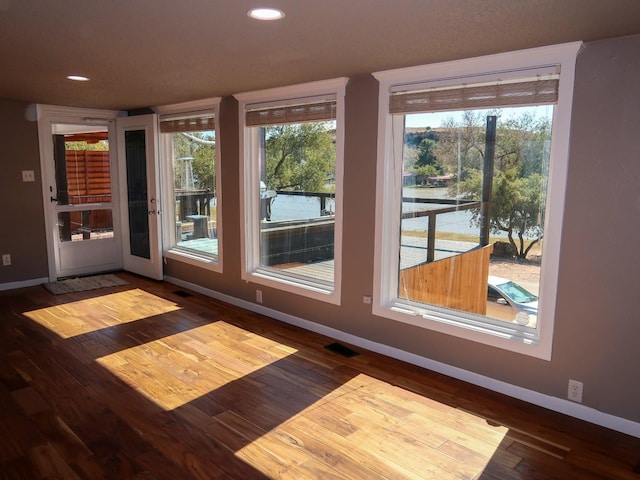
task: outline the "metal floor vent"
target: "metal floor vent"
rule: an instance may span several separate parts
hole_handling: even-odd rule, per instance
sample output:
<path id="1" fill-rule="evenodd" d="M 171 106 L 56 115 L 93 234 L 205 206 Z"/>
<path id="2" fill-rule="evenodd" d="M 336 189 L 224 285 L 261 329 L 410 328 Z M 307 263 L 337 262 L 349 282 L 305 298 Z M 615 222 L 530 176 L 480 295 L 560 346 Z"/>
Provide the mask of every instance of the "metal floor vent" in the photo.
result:
<path id="1" fill-rule="evenodd" d="M 180 290 L 172 292 L 176 295 L 185 298 L 193 296 L 192 294 L 185 291 Z"/>
<path id="2" fill-rule="evenodd" d="M 353 350 L 346 346 L 336 342 L 325 346 L 324 348 L 330 351 L 338 354 L 348 358 L 353 357 L 359 355 L 359 353 Z"/>

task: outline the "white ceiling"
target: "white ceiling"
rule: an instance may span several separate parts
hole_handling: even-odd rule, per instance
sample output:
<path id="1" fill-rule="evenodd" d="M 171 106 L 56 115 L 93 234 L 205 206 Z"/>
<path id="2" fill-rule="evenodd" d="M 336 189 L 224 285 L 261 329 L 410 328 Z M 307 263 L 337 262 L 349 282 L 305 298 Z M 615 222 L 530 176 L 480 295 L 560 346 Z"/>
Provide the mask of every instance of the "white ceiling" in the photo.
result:
<path id="1" fill-rule="evenodd" d="M 640 33 L 640 0 L 142 0 L 0 0 L 0 98 L 50 104 L 103 108 L 132 109 L 227 95 L 258 89 L 343 76 L 349 77 L 376 71 L 579 40 L 588 41 Z M 287 16 L 278 22 L 259 22 L 246 16 L 251 6 L 281 7 Z M 72 82 L 64 78 L 71 73 L 90 76 L 90 82 Z"/>

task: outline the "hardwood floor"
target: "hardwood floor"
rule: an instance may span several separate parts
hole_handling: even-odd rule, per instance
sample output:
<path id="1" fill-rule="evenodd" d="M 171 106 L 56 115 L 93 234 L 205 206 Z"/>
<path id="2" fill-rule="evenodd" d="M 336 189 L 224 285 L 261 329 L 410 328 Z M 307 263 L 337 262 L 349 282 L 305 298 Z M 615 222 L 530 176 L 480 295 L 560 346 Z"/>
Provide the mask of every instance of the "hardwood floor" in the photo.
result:
<path id="1" fill-rule="evenodd" d="M 349 358 L 324 348 L 334 340 L 194 294 L 188 297 L 180 287 L 119 272 L 129 285 L 54 297 L 40 286 L 0 293 L 0 479 L 328 479 L 639 479 L 640 440 L 538 408 L 404 363 L 353 347 L 360 354 Z"/>

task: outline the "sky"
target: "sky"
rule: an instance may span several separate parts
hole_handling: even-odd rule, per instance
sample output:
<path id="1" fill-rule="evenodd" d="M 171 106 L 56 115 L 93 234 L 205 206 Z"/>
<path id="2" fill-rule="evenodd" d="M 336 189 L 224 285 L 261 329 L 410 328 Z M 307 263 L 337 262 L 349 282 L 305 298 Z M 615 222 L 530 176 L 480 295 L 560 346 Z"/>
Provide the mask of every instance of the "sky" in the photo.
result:
<path id="1" fill-rule="evenodd" d="M 406 122 L 405 126 L 408 128 L 417 128 L 424 127 L 439 128 L 447 120 L 451 118 L 457 119 L 461 118 L 463 112 L 459 111 L 447 111 L 445 112 L 436 112 L 428 113 L 408 114 L 406 117 Z M 552 111 L 553 105 L 543 105 L 541 106 L 527 107 L 505 108 L 501 109 L 503 114 L 507 116 L 525 111 L 533 112 L 538 117 L 547 117 Z"/>

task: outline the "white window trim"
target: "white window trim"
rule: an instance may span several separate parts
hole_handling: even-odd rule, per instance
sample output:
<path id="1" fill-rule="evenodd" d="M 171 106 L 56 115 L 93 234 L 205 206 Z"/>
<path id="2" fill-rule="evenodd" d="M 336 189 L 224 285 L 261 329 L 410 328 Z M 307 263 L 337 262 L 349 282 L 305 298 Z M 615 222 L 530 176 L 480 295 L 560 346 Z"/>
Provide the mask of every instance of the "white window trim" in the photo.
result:
<path id="1" fill-rule="evenodd" d="M 175 228 L 175 202 L 164 202 L 165 210 L 163 217 L 163 250 L 165 257 L 183 263 L 200 267 L 212 271 L 221 273 L 223 269 L 223 252 L 222 211 L 223 207 L 222 192 L 221 159 L 219 116 L 220 97 L 206 99 L 156 107 L 152 110 L 158 114 L 158 123 L 160 120 L 160 116 L 173 115 L 194 114 L 213 111 L 215 116 L 216 147 L 216 192 L 218 200 L 217 212 L 218 253 L 214 260 L 208 256 L 200 256 L 193 252 L 176 247 Z M 174 197 L 173 184 L 173 166 L 170 159 L 163 153 L 167 151 L 166 145 L 162 144 L 161 149 L 165 158 L 161 160 L 162 166 L 160 174 L 162 187 L 161 188 L 164 198 L 170 199 Z"/>
<path id="2" fill-rule="evenodd" d="M 380 84 L 378 146 L 376 223 L 374 273 L 373 313 L 379 316 L 503 349 L 547 360 L 551 360 L 553 337 L 558 270 L 567 172 L 575 64 L 581 42 L 571 43 L 462 60 L 373 73 Z M 397 294 L 399 246 L 397 240 L 402 182 L 397 181 L 403 165 L 393 165 L 393 118 L 389 113 L 389 96 L 392 91 L 428 84 L 461 84 L 472 78 L 490 78 L 497 72 L 507 72 L 511 77 L 520 71 L 560 64 L 559 99 L 554 111 L 545 229 L 545 245 L 540 296 L 541 306 L 537 331 L 516 326 L 504 326 L 490 321 L 474 322 L 471 315 L 457 314 L 450 310 L 430 307 L 419 313 L 406 302 L 399 300 Z"/>
<path id="3" fill-rule="evenodd" d="M 241 225 L 241 278 L 247 281 L 333 304 L 339 305 L 341 301 L 341 293 L 343 194 L 344 136 L 344 101 L 347 78 L 334 79 L 243 93 L 234 95 L 239 104 L 240 158 L 240 210 L 242 218 Z M 255 187 L 259 184 L 259 168 L 252 151 L 252 146 L 257 144 L 252 136 L 256 134 L 254 129 L 246 126 L 246 110 L 258 106 L 274 106 L 325 95 L 336 96 L 336 199 L 335 223 L 334 266 L 334 281 L 332 287 L 309 279 L 300 280 L 288 275 L 278 275 L 269 269 L 260 268 L 259 241 L 259 198 Z"/>

